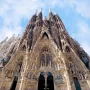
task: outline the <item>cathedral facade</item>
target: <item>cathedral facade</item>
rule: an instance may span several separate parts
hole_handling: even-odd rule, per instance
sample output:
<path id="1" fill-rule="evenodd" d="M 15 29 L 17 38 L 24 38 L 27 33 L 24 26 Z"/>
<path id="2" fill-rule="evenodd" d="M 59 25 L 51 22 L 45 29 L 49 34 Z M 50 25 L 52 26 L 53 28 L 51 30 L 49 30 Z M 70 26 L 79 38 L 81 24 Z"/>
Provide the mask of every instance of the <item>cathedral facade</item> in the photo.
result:
<path id="1" fill-rule="evenodd" d="M 0 90 L 90 90 L 90 58 L 89 56 L 83 49 L 76 40 L 69 36 L 68 32 L 67 32 L 63 23 L 59 16 L 55 13 L 49 12 L 49 18 L 45 17 L 43 19 L 42 10 L 37 16 L 36 12 L 31 18 L 23 34 L 19 39 L 18 35 L 16 38 L 14 35 L 8 41 L 7 38 L 0 43 L 0 61 L 1 59 L 0 66 Z"/>

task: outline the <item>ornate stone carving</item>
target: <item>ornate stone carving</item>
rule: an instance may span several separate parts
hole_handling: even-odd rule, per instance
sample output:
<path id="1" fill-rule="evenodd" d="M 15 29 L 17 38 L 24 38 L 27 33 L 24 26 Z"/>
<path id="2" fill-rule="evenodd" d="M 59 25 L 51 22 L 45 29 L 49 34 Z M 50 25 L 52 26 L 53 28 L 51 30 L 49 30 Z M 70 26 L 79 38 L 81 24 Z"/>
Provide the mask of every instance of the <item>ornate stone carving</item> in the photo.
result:
<path id="1" fill-rule="evenodd" d="M 14 72 L 11 70 L 6 70 L 5 73 L 5 77 L 12 78 L 14 76 Z"/>
<path id="2" fill-rule="evenodd" d="M 64 80 L 62 79 L 64 79 L 62 75 L 60 73 L 58 74 L 57 74 L 54 80 L 56 85 L 64 84 Z"/>
<path id="3" fill-rule="evenodd" d="M 26 72 L 26 76 L 25 74 L 26 78 L 34 80 L 38 81 L 37 80 L 37 76 L 32 72 L 28 72 L 27 74 Z"/>
<path id="4" fill-rule="evenodd" d="M 16 86 L 13 90 L 17 89 L 18 87 L 22 87 L 23 89 L 24 90 L 38 90 L 38 87 L 39 73 L 44 72 L 43 78 L 44 76 L 45 78 L 45 85 L 49 84 L 50 85 L 48 81 L 50 79 L 54 79 L 51 81 L 54 82 L 55 86 L 54 84 L 56 90 L 74 90 L 75 87 L 74 87 L 72 78 L 76 77 L 76 81 L 78 78 L 78 82 L 80 79 L 80 83 L 83 81 L 87 82 L 86 81 L 90 82 L 90 75 L 87 75 L 88 71 L 89 73 L 89 69 L 85 68 L 85 66 L 82 62 L 82 60 L 77 56 L 79 56 L 78 50 L 84 52 L 84 54 L 88 56 L 82 49 L 69 35 L 65 29 L 64 25 L 61 20 L 57 14 L 53 15 L 50 11 L 49 15 L 49 19 L 45 19 L 43 20 L 42 16 L 42 12 L 40 12 L 38 16 L 35 13 L 29 22 L 23 35 L 20 39 L 16 38 L 15 35 L 7 41 L 5 39 L 4 41 L 0 43 L 0 57 L 1 59 L 5 59 L 9 61 L 8 62 L 5 66 L 0 73 L 0 90 L 6 90 L 11 87 L 12 83 L 12 79 L 15 77 L 17 77 L 17 81 Z M 86 86 L 90 86 L 89 84 L 85 83 L 87 85 L 83 86 L 81 84 L 82 89 L 87 90 L 89 90 L 90 89 Z M 88 65 L 89 58 L 83 57 L 85 58 L 83 58 L 87 65 Z M 1 82 L 4 85 L 2 89 L 1 88 L 2 87 Z M 7 58 L 9 56 L 10 56 L 9 60 Z M 71 61 L 70 59 L 69 57 L 71 57 Z M 21 76 L 19 75 L 21 72 Z"/>

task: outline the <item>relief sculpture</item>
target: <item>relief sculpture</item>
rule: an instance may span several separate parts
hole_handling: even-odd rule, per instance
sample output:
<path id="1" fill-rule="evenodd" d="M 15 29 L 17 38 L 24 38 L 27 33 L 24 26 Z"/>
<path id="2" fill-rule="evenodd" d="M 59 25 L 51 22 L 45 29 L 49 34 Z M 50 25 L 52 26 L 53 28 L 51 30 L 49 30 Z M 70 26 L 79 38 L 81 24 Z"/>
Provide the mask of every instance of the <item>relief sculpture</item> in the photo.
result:
<path id="1" fill-rule="evenodd" d="M 55 80 L 55 84 L 57 85 L 62 84 L 64 84 L 63 76 L 59 73 L 60 74 L 57 74 L 54 80 Z"/>

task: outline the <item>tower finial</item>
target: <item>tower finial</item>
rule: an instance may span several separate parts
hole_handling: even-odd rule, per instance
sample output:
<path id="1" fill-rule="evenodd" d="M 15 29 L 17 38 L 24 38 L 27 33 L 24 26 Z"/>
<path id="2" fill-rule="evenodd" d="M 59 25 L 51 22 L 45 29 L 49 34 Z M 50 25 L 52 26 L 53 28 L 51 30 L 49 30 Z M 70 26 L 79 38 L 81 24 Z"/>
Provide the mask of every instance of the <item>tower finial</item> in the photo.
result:
<path id="1" fill-rule="evenodd" d="M 56 15 L 57 14 L 55 10 L 53 10 L 54 14 Z"/>
<path id="2" fill-rule="evenodd" d="M 15 37 L 15 35 L 14 33 L 12 37 Z"/>
<path id="3" fill-rule="evenodd" d="M 35 13 L 36 15 L 37 13 L 37 9 Z"/>
<path id="4" fill-rule="evenodd" d="M 41 11 L 42 13 L 42 9 L 41 7 Z"/>
<path id="5" fill-rule="evenodd" d="M 51 9 L 49 7 L 49 12 L 51 12 Z"/>

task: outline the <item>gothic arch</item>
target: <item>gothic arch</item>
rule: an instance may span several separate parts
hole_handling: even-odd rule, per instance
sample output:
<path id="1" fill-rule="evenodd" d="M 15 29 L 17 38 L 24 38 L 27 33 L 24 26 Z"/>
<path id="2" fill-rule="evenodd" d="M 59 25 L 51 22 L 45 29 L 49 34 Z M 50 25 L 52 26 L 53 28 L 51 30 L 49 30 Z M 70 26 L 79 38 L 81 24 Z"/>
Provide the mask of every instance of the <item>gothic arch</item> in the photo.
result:
<path id="1" fill-rule="evenodd" d="M 69 46 L 66 46 L 65 49 L 66 52 L 70 52 L 70 50 Z"/>
<path id="2" fill-rule="evenodd" d="M 40 66 L 46 66 L 44 67 L 50 66 L 51 68 L 52 64 L 52 56 L 49 48 L 45 47 L 41 49 L 40 58 Z"/>
<path id="3" fill-rule="evenodd" d="M 82 90 L 79 82 L 77 77 L 73 77 L 74 82 L 76 90 Z"/>
<path id="4" fill-rule="evenodd" d="M 49 38 L 49 37 L 47 33 L 45 31 L 42 36 L 42 40 L 45 36 L 48 40 Z"/>
<path id="5" fill-rule="evenodd" d="M 54 83 L 53 76 L 51 72 L 48 72 L 47 75 L 47 89 L 52 90 L 54 90 Z"/>
<path id="6" fill-rule="evenodd" d="M 18 76 L 15 76 L 13 80 L 13 82 L 11 86 L 10 90 L 15 90 L 17 85 L 18 80 Z"/>
<path id="7" fill-rule="evenodd" d="M 77 72 L 76 66 L 70 61 L 69 63 L 69 67 L 72 73 L 72 75 L 76 74 Z"/>
<path id="8" fill-rule="evenodd" d="M 38 90 L 43 90 L 45 87 L 45 79 L 44 74 L 45 73 L 41 72 L 39 77 L 38 84 Z"/>
<path id="9" fill-rule="evenodd" d="M 44 72 L 46 73 L 42 72 L 41 71 L 38 81 L 38 90 L 44 90 L 42 89 L 48 90 L 46 89 L 50 90 L 54 90 L 54 81 L 53 76 L 51 72 L 46 72 L 48 73 Z M 46 77 L 46 78 L 45 79 L 45 77 Z"/>

